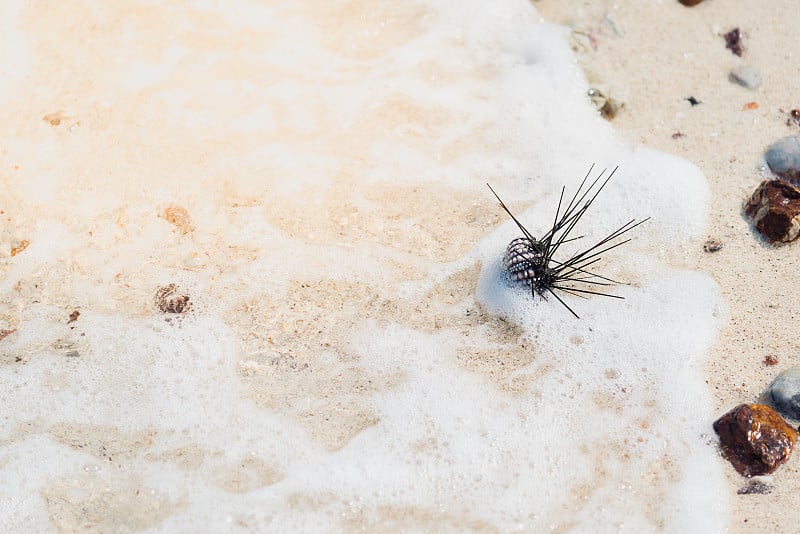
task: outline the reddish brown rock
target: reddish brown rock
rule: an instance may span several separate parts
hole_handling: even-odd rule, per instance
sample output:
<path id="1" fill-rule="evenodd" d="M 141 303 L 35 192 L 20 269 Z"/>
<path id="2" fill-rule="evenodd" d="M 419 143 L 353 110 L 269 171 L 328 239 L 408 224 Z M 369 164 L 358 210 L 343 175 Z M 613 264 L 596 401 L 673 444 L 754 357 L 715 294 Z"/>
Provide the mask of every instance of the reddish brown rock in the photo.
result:
<path id="1" fill-rule="evenodd" d="M 745 214 L 751 218 L 757 230 L 772 243 L 786 243 L 794 241 L 800 237 L 800 189 L 780 180 L 762 181 L 752 195 L 745 207 Z"/>
<path id="2" fill-rule="evenodd" d="M 778 413 L 768 406 L 753 404 L 742 404 L 727 413 L 714 422 L 713 427 L 720 439 L 722 453 L 739 473 L 747 477 L 770 474 L 780 465 L 788 460 L 798 437 L 798 432 L 784 421 Z"/>
<path id="3" fill-rule="evenodd" d="M 726 47 L 733 53 L 738 56 L 741 57 L 744 50 L 742 39 L 742 34 L 739 28 L 737 27 L 726 33 L 724 37 L 726 43 Z"/>

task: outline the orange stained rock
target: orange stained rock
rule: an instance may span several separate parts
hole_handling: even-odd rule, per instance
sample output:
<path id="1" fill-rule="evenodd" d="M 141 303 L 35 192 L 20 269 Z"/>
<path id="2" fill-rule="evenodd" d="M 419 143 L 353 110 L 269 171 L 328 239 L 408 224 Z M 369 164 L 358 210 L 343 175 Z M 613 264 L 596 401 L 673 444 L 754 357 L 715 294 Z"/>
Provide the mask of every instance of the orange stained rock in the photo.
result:
<path id="1" fill-rule="evenodd" d="M 791 454 L 798 437 L 798 432 L 784 421 L 782 417 L 769 406 L 756 404 L 742 404 L 725 414 L 714 423 L 714 429 L 720 437 L 722 453 L 739 473 L 748 477 L 768 474 L 787 461 Z"/>

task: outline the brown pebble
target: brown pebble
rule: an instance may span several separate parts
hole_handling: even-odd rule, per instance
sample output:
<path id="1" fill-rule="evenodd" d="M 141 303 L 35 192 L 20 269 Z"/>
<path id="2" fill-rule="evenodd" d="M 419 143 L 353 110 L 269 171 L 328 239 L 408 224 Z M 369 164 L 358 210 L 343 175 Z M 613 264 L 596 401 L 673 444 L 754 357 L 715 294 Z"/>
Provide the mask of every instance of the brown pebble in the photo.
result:
<path id="1" fill-rule="evenodd" d="M 726 48 L 730 49 L 732 53 L 740 57 L 741 57 L 744 50 L 742 40 L 742 36 L 739 28 L 737 27 L 725 34 L 724 37 L 726 44 Z"/>
<path id="2" fill-rule="evenodd" d="M 12 330 L 6 329 L 0 329 L 0 340 L 4 339 L 4 338 L 13 333 L 17 330 L 14 329 L 10 329 Z"/>
<path id="3" fill-rule="evenodd" d="M 685 6 L 690 7 L 697 5 L 703 1 L 704 0 L 679 0 L 680 3 Z"/>
<path id="4" fill-rule="evenodd" d="M 600 111 L 601 115 L 607 120 L 611 120 L 615 118 L 618 114 L 623 107 L 624 109 L 624 103 L 619 101 L 612 98 L 609 98 L 601 108 Z"/>
<path id="5" fill-rule="evenodd" d="M 189 296 L 180 294 L 175 284 L 169 284 L 159 288 L 156 293 L 154 301 L 157 308 L 165 313 L 183 313 L 189 311 L 190 304 L 189 301 Z"/>
<path id="6" fill-rule="evenodd" d="M 764 357 L 763 364 L 766 366 L 774 366 L 778 364 L 779 363 L 778 359 L 775 355 L 769 354 Z"/>
<path id="7" fill-rule="evenodd" d="M 787 126 L 791 126 L 793 124 L 796 126 L 800 126 L 800 109 L 792 109 L 788 114 L 787 122 Z"/>
<path id="8" fill-rule="evenodd" d="M 757 102 L 749 102 L 745 104 L 744 103 L 743 110 L 751 110 L 758 109 L 758 107 L 759 107 Z"/>
<path id="9" fill-rule="evenodd" d="M 703 246 L 703 250 L 708 253 L 718 252 L 724 245 L 722 242 L 716 239 L 708 239 Z"/>
<path id="10" fill-rule="evenodd" d="M 789 459 L 798 436 L 797 431 L 786 423 L 775 410 L 766 405 L 750 404 L 740 404 L 713 423 L 714 431 L 719 435 L 722 454 L 741 475 L 748 477 L 770 474 L 779 466 Z"/>
<path id="11" fill-rule="evenodd" d="M 754 192 L 745 207 L 745 214 L 751 218 L 757 230 L 771 243 L 789 243 L 800 237 L 800 189 L 780 180 L 764 180 Z"/>
<path id="12" fill-rule="evenodd" d="M 76 321 L 80 315 L 80 312 L 76 310 L 72 311 L 69 316 L 68 324 Z"/>

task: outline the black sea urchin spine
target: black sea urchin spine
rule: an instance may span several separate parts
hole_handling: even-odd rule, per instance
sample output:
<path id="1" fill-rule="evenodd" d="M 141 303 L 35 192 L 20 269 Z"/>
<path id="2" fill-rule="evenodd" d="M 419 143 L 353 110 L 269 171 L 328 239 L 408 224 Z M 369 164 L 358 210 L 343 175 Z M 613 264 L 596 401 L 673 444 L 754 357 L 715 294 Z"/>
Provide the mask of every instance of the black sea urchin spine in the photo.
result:
<path id="1" fill-rule="evenodd" d="M 554 255 L 562 244 L 579 239 L 584 236 L 570 237 L 577 224 L 617 170 L 616 167 L 607 177 L 605 169 L 584 189 L 593 169 L 592 165 L 573 196 L 562 211 L 565 189 L 562 189 L 553 224 L 549 230 L 539 239 L 535 238 L 510 211 L 493 189 L 489 187 L 501 205 L 525 236 L 513 240 L 507 247 L 503 261 L 504 267 L 511 281 L 530 285 L 533 296 L 539 294 L 545 301 L 549 292 L 577 318 L 579 317 L 553 290 L 557 290 L 580 297 L 590 294 L 622 299 L 623 297 L 595 290 L 596 286 L 608 286 L 618 282 L 587 269 L 601 259 L 602 254 L 631 240 L 614 241 L 649 218 L 640 221 L 631 220 L 590 247 L 563 261 L 555 260 Z"/>

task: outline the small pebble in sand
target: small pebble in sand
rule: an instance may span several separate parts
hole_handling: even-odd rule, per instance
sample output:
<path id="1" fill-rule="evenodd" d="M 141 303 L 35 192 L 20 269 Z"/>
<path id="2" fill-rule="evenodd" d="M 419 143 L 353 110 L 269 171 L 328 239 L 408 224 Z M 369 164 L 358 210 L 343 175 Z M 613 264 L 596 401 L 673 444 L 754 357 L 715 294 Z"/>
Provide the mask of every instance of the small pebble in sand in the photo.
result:
<path id="1" fill-rule="evenodd" d="M 800 420 L 800 368 L 796 367 L 792 367 L 781 372 L 769 386 L 769 395 L 772 402 L 778 411 L 783 415 L 792 419 Z"/>
<path id="2" fill-rule="evenodd" d="M 743 110 L 754 110 L 759 108 L 757 107 L 759 107 L 757 102 L 749 102 L 745 104 L 744 103 Z"/>
<path id="3" fill-rule="evenodd" d="M 752 482 L 747 485 L 742 487 L 737 490 L 737 495 L 764 494 L 770 494 L 774 488 L 772 485 L 758 482 Z"/>
<path id="4" fill-rule="evenodd" d="M 624 102 L 605 96 L 602 92 L 595 88 L 590 88 L 587 93 L 595 107 L 605 119 L 610 120 L 614 119 L 622 108 L 624 108 Z"/>
<path id="5" fill-rule="evenodd" d="M 704 0 L 679 0 L 680 3 L 685 6 L 690 7 L 697 5 L 703 1 Z"/>
<path id="6" fill-rule="evenodd" d="M 687 136 L 681 132 L 676 132 L 671 135 L 672 139 L 679 139 Z"/>
<path id="7" fill-rule="evenodd" d="M 726 44 L 726 48 L 730 49 L 732 53 L 736 55 L 741 57 L 744 49 L 742 41 L 742 35 L 740 30 L 738 27 L 733 29 L 724 35 L 724 37 Z"/>
<path id="8" fill-rule="evenodd" d="M 770 474 L 789 459 L 798 436 L 797 431 L 785 422 L 777 412 L 768 406 L 755 404 L 741 404 L 725 414 L 713 423 L 713 428 L 720 438 L 721 451 L 725 457 L 741 475 L 748 477 Z"/>
<path id="9" fill-rule="evenodd" d="M 765 153 L 765 160 L 771 171 L 783 179 L 796 185 L 800 185 L 800 136 L 792 135 L 780 139 L 768 147 Z"/>
<path id="10" fill-rule="evenodd" d="M 175 284 L 169 284 L 159 288 L 156 293 L 154 300 L 156 307 L 164 313 L 183 313 L 189 311 L 190 304 L 188 295 L 181 294 Z"/>
<path id="11" fill-rule="evenodd" d="M 788 112 L 787 126 L 795 125 L 796 126 L 800 126 L 800 109 L 793 109 Z"/>
<path id="12" fill-rule="evenodd" d="M 740 66 L 732 70 L 729 75 L 729 79 L 732 83 L 736 83 L 741 86 L 751 90 L 757 89 L 762 83 L 761 75 L 754 69 L 748 66 Z"/>
<path id="13" fill-rule="evenodd" d="M 736 495 L 769 495 L 775 487 L 769 484 L 763 484 L 759 482 L 751 483 L 736 490 Z"/>
<path id="14" fill-rule="evenodd" d="M 703 246 L 703 250 L 708 253 L 718 252 L 724 245 L 722 242 L 716 239 L 708 239 Z"/>
<path id="15" fill-rule="evenodd" d="M 59 128 L 66 128 L 68 132 L 73 130 L 80 125 L 80 122 L 77 115 L 63 111 L 57 111 L 43 116 L 42 119 L 51 126 Z"/>
<path id="16" fill-rule="evenodd" d="M 698 100 L 693 96 L 689 96 L 691 97 L 685 98 L 691 105 L 693 107 L 697 105 L 702 103 L 702 102 Z"/>
<path id="17" fill-rule="evenodd" d="M 745 207 L 745 214 L 750 217 L 757 230 L 771 243 L 789 243 L 800 237 L 800 190 L 788 183 L 780 180 L 764 180 L 754 192 Z"/>
<path id="18" fill-rule="evenodd" d="M 764 365 L 769 367 L 777 365 L 779 363 L 778 359 L 775 355 L 769 354 L 764 357 L 763 363 Z"/>

